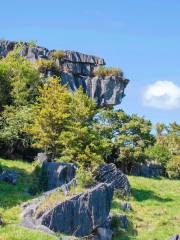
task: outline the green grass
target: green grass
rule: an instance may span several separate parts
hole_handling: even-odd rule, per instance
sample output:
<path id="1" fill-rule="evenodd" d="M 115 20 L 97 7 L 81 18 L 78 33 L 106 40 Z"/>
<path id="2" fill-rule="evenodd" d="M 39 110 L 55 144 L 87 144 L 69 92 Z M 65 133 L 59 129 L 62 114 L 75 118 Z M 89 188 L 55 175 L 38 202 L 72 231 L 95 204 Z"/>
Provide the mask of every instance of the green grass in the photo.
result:
<path id="1" fill-rule="evenodd" d="M 119 213 L 126 214 L 129 218 L 131 222 L 128 232 L 122 232 L 114 239 L 126 240 L 130 239 L 143 240 L 165 240 L 174 235 L 180 232 L 180 181 L 171 180 L 165 179 L 151 179 L 140 177 L 134 177 L 130 176 L 129 178 L 132 189 L 132 196 L 127 201 L 131 203 L 133 210 L 132 212 L 123 212 L 121 209 L 121 205 L 122 201 L 118 197 L 114 197 L 113 205 L 112 209 L 112 213 L 117 214 Z"/>
<path id="2" fill-rule="evenodd" d="M 14 186 L 10 184 L 4 183 L 0 183 L 0 215 L 2 215 L 5 222 L 5 226 L 0 227 L 0 240 L 54 240 L 58 238 L 45 234 L 39 231 L 35 231 L 29 230 L 19 226 L 18 225 L 20 222 L 21 204 L 26 201 L 32 198 L 28 193 L 28 187 L 30 186 L 32 178 L 31 175 L 34 168 L 32 164 L 25 163 L 20 161 L 9 161 L 1 159 L 0 158 L 0 162 L 3 168 L 10 169 L 16 169 L 19 175 L 18 184 Z"/>
<path id="3" fill-rule="evenodd" d="M 128 240 L 132 239 L 141 240 L 164 240 L 169 239 L 170 236 L 180 233 L 180 181 L 164 179 L 150 179 L 139 177 L 130 177 L 129 178 L 132 188 L 132 196 L 128 199 L 122 199 L 122 197 L 115 195 L 111 212 L 114 214 L 122 213 L 127 215 L 131 223 L 127 232 L 120 230 L 114 239 L 117 240 Z M 19 175 L 18 182 L 16 186 L 4 183 L 0 183 L 0 213 L 3 217 L 6 224 L 2 227 L 0 227 L 0 240 L 53 240 L 58 239 L 57 237 L 48 235 L 39 231 L 32 231 L 19 226 L 21 209 L 21 204 L 26 201 L 32 198 L 28 193 L 28 188 L 31 184 L 32 178 L 32 173 L 34 169 L 33 165 L 19 161 L 11 161 L 0 159 L 0 162 L 4 168 L 16 169 Z M 121 205 L 123 201 L 127 201 L 131 203 L 133 211 L 129 212 L 123 212 Z"/>

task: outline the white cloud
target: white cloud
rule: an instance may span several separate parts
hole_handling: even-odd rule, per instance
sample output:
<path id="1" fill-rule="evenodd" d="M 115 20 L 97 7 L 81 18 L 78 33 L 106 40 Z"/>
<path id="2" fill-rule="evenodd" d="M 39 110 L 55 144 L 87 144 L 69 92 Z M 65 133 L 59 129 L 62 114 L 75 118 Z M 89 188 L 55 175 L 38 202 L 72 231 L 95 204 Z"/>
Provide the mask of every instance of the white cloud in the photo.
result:
<path id="1" fill-rule="evenodd" d="M 147 86 L 143 94 L 143 101 L 144 105 L 149 106 L 160 109 L 175 109 L 180 108 L 180 86 L 175 85 L 173 82 L 169 81 L 157 81 Z"/>

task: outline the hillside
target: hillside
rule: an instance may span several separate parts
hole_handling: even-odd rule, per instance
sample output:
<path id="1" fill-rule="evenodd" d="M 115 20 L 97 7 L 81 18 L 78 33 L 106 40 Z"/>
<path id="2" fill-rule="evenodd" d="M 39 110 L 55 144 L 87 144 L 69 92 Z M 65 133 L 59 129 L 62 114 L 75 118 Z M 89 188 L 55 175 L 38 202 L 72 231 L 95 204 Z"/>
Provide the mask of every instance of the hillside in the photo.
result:
<path id="1" fill-rule="evenodd" d="M 129 176 L 129 180 L 132 187 L 132 196 L 128 199 L 123 199 L 122 197 L 115 195 L 111 211 L 114 213 L 122 213 L 121 206 L 124 201 L 128 201 L 131 205 L 133 210 L 129 212 L 125 212 L 131 222 L 127 231 L 120 229 L 115 239 L 128 240 L 128 239 L 145 240 L 154 240 L 167 239 L 175 233 L 178 233 L 180 224 L 180 188 L 179 181 L 164 179 L 150 179 L 146 178 Z M 32 198 L 29 194 L 27 190 L 32 181 L 32 177 L 33 165 L 16 160 L 17 161 L 11 161 L 0 159 L 3 168 L 11 168 L 16 169 L 19 175 L 18 184 L 15 186 L 4 183 L 0 183 L 0 213 L 3 217 L 6 224 L 0 228 L 0 240 L 54 240 L 58 238 L 55 236 L 50 236 L 41 232 L 25 229 L 17 225 L 20 221 L 21 204 L 26 201 Z"/>

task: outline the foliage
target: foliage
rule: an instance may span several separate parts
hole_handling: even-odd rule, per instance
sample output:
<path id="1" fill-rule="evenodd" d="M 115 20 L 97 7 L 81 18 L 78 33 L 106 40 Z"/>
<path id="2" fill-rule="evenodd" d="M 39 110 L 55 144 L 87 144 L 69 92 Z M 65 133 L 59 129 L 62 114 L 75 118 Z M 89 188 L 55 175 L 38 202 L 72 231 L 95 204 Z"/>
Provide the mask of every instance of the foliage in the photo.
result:
<path id="1" fill-rule="evenodd" d="M 101 143 L 98 133 L 93 129 L 91 121 L 96 112 L 95 107 L 95 103 L 83 93 L 82 89 L 79 89 L 73 96 L 67 91 L 66 86 L 59 85 L 59 79 L 50 77 L 46 85 L 45 84 L 40 90 L 40 95 L 34 108 L 34 121 L 30 129 L 31 134 L 34 136 L 35 144 L 38 148 L 42 148 L 51 158 L 59 158 L 59 160 L 67 160 L 82 164 L 87 167 L 91 165 L 91 163 L 97 164 L 102 161 L 101 154 L 103 150 L 103 140 Z"/>
<path id="2" fill-rule="evenodd" d="M 180 156 L 173 156 L 169 161 L 167 164 L 166 170 L 168 174 L 169 177 L 171 178 L 175 178 L 180 179 Z"/>
<path id="3" fill-rule="evenodd" d="M 95 181 L 93 176 L 92 169 L 85 169 L 84 167 L 80 166 L 77 170 L 77 177 L 78 185 L 82 186 L 84 188 L 92 186 L 95 184 Z"/>
<path id="4" fill-rule="evenodd" d="M 37 68 L 39 72 L 46 74 L 49 72 L 47 71 L 51 71 L 55 74 L 59 73 L 60 69 L 57 65 L 55 61 L 54 60 L 40 59 L 41 60 L 37 60 L 36 63 Z"/>
<path id="5" fill-rule="evenodd" d="M 63 147 L 63 156 L 65 156 L 72 161 L 79 163 L 88 168 L 93 162 L 93 167 L 97 166 L 97 165 L 103 161 L 101 156 L 104 149 L 106 147 L 104 143 L 98 133 L 93 127 L 93 118 L 96 113 L 96 105 L 88 96 L 84 94 L 82 89 L 80 88 L 72 95 L 71 102 L 69 107 L 70 117 L 68 123 L 67 129 L 63 133 L 61 136 L 60 141 Z"/>
<path id="6" fill-rule="evenodd" d="M 10 97 L 11 88 L 10 81 L 9 66 L 5 65 L 7 64 L 2 64 L 0 59 L 0 109 L 2 109 L 3 105 L 8 104 L 11 102 L 11 95 Z"/>
<path id="7" fill-rule="evenodd" d="M 167 147 L 161 144 L 157 143 L 154 146 L 150 147 L 146 150 L 146 155 L 152 160 L 158 163 L 162 164 L 162 166 L 166 166 L 166 165 L 168 161 L 171 157 L 171 154 Z"/>
<path id="8" fill-rule="evenodd" d="M 154 138 L 151 132 L 151 122 L 143 118 L 136 115 L 129 115 L 121 110 L 116 111 L 108 110 L 104 110 L 100 112 L 99 121 L 100 121 L 99 130 L 104 138 L 111 138 L 112 152 L 107 159 L 109 161 L 113 161 L 122 167 L 125 172 L 130 172 L 131 168 L 134 163 L 142 162 L 146 160 L 145 150 L 148 146 L 154 144 Z"/>
<path id="9" fill-rule="evenodd" d="M 57 51 L 53 51 L 51 52 L 51 56 L 56 59 L 60 59 L 65 57 L 66 55 L 65 51 L 61 50 Z"/>
<path id="10" fill-rule="evenodd" d="M 0 60 L 0 79 L 2 75 L 3 86 L 0 89 L 0 95 L 3 91 L 3 93 L 0 98 L 2 102 L 0 104 L 1 105 L 9 104 L 9 99 L 11 99 L 14 104 L 17 105 L 25 105 L 28 103 L 33 103 L 37 94 L 37 88 L 40 82 L 40 76 L 34 65 L 24 57 L 21 56 L 20 53 L 22 50 L 22 46 L 17 46 L 16 48 L 7 55 L 7 57 Z"/>
<path id="11" fill-rule="evenodd" d="M 22 152 L 22 149 L 27 148 L 31 145 L 31 137 L 26 132 L 26 127 L 31 123 L 32 115 L 32 111 L 31 106 L 24 106 L 20 107 L 10 106 L 6 106 L 0 116 L 0 141 L 3 146 L 8 149 L 8 151 L 9 155 L 13 154 L 16 151 L 21 150 Z"/>
<path id="12" fill-rule="evenodd" d="M 34 113 L 34 117 L 33 124 L 28 131 L 33 135 L 35 142 L 35 146 L 43 149 L 46 153 L 52 157 L 58 156 L 61 148 L 62 147 L 59 140 L 63 131 L 67 124 L 67 122 L 70 116 L 69 109 L 69 104 L 71 100 L 71 97 L 66 88 L 66 87 L 59 84 L 59 79 L 51 77 L 44 86 L 39 89 L 40 94 L 35 105 L 33 109 Z"/>
<path id="13" fill-rule="evenodd" d="M 94 75 L 99 77 L 114 76 L 119 76 L 123 75 L 123 74 L 122 70 L 118 68 L 108 67 L 101 66 L 99 67 L 94 71 Z"/>
<path id="14" fill-rule="evenodd" d="M 167 127 L 166 125 L 162 123 L 158 123 L 156 126 L 156 139 L 157 143 L 158 143 L 168 148 L 168 149 L 171 153 L 172 154 L 176 154 L 174 155 L 180 154 L 180 125 L 175 122 L 172 122 L 174 123 L 170 123 Z"/>

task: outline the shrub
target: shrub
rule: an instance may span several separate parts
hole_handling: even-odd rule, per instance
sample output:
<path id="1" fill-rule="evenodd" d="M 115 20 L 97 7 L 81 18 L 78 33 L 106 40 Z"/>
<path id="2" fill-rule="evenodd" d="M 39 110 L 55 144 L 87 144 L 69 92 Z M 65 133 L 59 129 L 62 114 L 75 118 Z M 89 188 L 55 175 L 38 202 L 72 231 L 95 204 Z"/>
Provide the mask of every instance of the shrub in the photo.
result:
<path id="1" fill-rule="evenodd" d="M 56 73 L 60 71 L 60 69 L 57 65 L 55 61 L 53 60 L 39 59 L 41 60 L 37 60 L 36 63 L 38 70 L 42 73 L 47 73 L 47 71 L 52 71 Z"/>
<path id="2" fill-rule="evenodd" d="M 180 179 L 180 156 L 173 156 L 169 161 L 167 164 L 166 170 L 168 174 L 169 177 L 172 178 Z"/>
<path id="3" fill-rule="evenodd" d="M 94 180 L 92 171 L 87 170 L 81 166 L 81 168 L 80 166 L 77 170 L 77 176 L 78 184 L 82 187 L 87 187 L 91 186 L 95 184 L 95 180 Z"/>
<path id="4" fill-rule="evenodd" d="M 57 51 L 55 51 L 51 52 L 51 56 L 56 59 L 60 59 L 65 57 L 66 55 L 65 51 L 61 50 Z"/>
<path id="5" fill-rule="evenodd" d="M 155 144 L 154 146 L 150 147 L 146 150 L 146 154 L 150 159 L 156 161 L 154 162 L 160 163 L 164 166 L 165 166 L 167 162 L 168 162 L 171 157 L 171 154 L 167 147 L 161 144 Z"/>
<path id="6" fill-rule="evenodd" d="M 99 77 L 112 76 L 122 76 L 123 74 L 122 70 L 118 68 L 108 67 L 104 67 L 102 66 L 98 68 L 94 71 L 94 75 Z"/>

